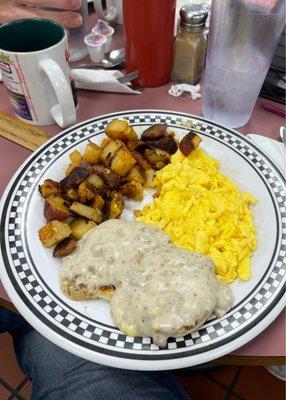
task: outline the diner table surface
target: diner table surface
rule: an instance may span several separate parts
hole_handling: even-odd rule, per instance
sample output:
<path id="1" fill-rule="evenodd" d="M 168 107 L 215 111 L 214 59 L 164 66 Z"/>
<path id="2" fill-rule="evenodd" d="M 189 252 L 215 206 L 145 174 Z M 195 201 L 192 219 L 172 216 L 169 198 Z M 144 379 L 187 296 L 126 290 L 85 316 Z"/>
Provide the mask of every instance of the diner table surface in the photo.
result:
<path id="1" fill-rule="evenodd" d="M 201 100 L 193 101 L 188 93 L 177 98 L 170 96 L 168 92 L 171 82 L 166 85 L 155 88 L 145 88 L 140 95 L 99 92 L 84 90 L 78 90 L 77 123 L 95 117 L 109 113 L 128 110 L 158 109 L 188 113 L 197 116 L 201 116 Z M 255 338 L 229 355 L 220 358 L 216 363 L 232 365 L 276 365 L 285 363 L 285 309 L 266 329 Z M 286 123 L 283 118 L 267 111 L 262 107 L 263 103 L 275 103 L 259 97 L 250 120 L 244 127 L 238 129 L 242 134 L 255 133 L 278 140 L 280 140 L 279 128 Z M 0 196 L 2 195 L 9 181 L 17 169 L 32 152 L 1 137 L 0 138 Z M 4 85 L 0 82 L 0 110 L 12 114 L 13 112 Z M 15 309 L 0 281 L 0 305 L 11 309 Z M 55 135 L 62 130 L 57 125 L 43 127 L 50 135 Z M 122 35 L 116 35 L 114 42 L 115 48 L 123 44 Z M 95 20 L 92 18 L 91 23 Z"/>

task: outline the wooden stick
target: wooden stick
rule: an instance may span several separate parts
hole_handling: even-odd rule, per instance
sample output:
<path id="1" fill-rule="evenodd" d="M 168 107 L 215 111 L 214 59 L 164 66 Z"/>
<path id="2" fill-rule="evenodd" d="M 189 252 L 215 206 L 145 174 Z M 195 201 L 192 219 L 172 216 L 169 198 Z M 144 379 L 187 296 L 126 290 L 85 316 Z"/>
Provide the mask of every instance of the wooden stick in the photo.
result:
<path id="1" fill-rule="evenodd" d="M 15 117 L 3 112 L 0 112 L 0 136 L 20 145 L 21 146 L 33 151 L 35 150 L 49 139 L 51 137 L 42 129 L 22 121 Z"/>

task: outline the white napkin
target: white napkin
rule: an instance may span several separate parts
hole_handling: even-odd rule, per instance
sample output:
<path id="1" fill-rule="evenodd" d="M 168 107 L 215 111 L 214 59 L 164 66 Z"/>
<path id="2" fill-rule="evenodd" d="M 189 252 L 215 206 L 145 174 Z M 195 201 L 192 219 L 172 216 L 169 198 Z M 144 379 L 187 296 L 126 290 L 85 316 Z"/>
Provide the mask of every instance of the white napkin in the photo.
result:
<path id="1" fill-rule="evenodd" d="M 130 83 L 125 84 L 118 82 L 117 78 L 124 76 L 120 71 L 116 70 L 104 70 L 82 69 L 73 69 L 73 73 L 75 78 L 75 82 L 76 88 L 81 89 L 94 90 L 98 91 L 113 92 L 135 94 L 140 94 L 141 92 L 133 89 L 129 87 Z"/>
<path id="2" fill-rule="evenodd" d="M 258 147 L 267 155 L 280 170 L 285 177 L 286 171 L 286 149 L 285 144 L 277 141 L 273 139 L 265 137 L 261 135 L 255 134 L 248 134 L 247 137 Z"/>
<path id="3" fill-rule="evenodd" d="M 73 69 L 75 80 L 76 88 L 81 89 L 101 91 L 112 92 L 124 93 L 135 94 L 141 94 L 141 92 L 137 90 L 133 90 L 130 86 L 131 85 L 129 82 L 125 84 L 118 82 L 117 78 L 124 76 L 120 71 L 116 70 L 107 70 L 77 69 Z M 2 82 L 2 76 L 0 71 L 0 82 Z"/>

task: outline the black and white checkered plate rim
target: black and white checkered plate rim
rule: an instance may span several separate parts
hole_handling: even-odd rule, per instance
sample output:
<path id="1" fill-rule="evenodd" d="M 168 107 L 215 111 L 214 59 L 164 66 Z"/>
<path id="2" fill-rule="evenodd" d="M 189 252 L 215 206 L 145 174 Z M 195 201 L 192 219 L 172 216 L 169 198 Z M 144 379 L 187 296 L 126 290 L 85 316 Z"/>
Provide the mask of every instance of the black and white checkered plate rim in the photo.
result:
<path id="1" fill-rule="evenodd" d="M 237 132 L 197 117 L 187 114 L 157 110 L 138 110 L 111 114 L 84 122 L 63 132 L 45 144 L 28 159 L 16 173 L 2 199 L 1 228 L 2 278 L 5 286 L 15 304 L 32 325 L 51 340 L 72 352 L 79 353 L 84 357 L 110 365 L 132 368 L 152 369 L 150 361 L 159 368 L 174 368 L 208 361 L 240 346 L 263 329 L 267 321 L 273 320 L 283 306 L 283 287 L 286 275 L 286 221 L 285 198 L 285 179 L 267 156 L 246 138 Z M 115 117 L 124 118 L 134 126 L 147 125 L 166 122 L 170 128 L 185 129 L 191 126 L 205 136 L 212 138 L 229 148 L 248 162 L 250 168 L 254 169 L 269 192 L 275 212 L 277 229 L 275 249 L 270 263 L 264 275 L 253 290 L 223 318 L 208 322 L 197 331 L 184 337 L 169 339 L 165 349 L 159 349 L 151 342 L 150 338 L 130 337 L 123 334 L 116 328 L 91 319 L 83 315 L 59 298 L 41 278 L 29 250 L 26 232 L 26 219 L 30 200 L 44 174 L 58 158 L 69 152 L 75 146 L 91 137 L 102 134 L 107 123 Z M 195 355 L 195 361 L 187 357 Z"/>

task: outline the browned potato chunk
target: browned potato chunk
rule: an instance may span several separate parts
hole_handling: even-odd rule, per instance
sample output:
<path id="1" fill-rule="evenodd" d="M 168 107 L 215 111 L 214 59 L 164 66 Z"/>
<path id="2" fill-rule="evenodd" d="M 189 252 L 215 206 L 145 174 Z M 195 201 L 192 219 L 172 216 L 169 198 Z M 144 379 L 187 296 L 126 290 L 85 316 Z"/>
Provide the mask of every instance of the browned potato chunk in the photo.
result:
<path id="1" fill-rule="evenodd" d="M 103 216 L 102 211 L 77 202 L 73 202 L 70 208 L 70 212 L 71 210 L 75 214 L 93 221 L 97 223 L 98 224 L 102 222 Z"/>
<path id="2" fill-rule="evenodd" d="M 70 153 L 69 157 L 72 163 L 76 163 L 81 162 L 82 158 L 82 157 L 81 153 L 77 150 L 75 150 L 71 153 Z"/>
<path id="3" fill-rule="evenodd" d="M 131 152 L 141 146 L 146 146 L 146 143 L 143 141 L 139 139 L 134 139 L 136 140 L 132 140 L 128 141 L 127 146 L 128 148 Z"/>
<path id="4" fill-rule="evenodd" d="M 109 205 L 108 216 L 109 219 L 119 218 L 123 211 L 124 207 L 124 202 L 121 194 L 117 192 L 112 192 L 111 195 L 111 200 Z"/>
<path id="5" fill-rule="evenodd" d="M 100 192 L 104 190 L 104 183 L 102 179 L 96 174 L 91 174 L 87 179 L 88 182 L 95 190 Z"/>
<path id="6" fill-rule="evenodd" d="M 84 235 L 86 233 L 90 230 L 96 226 L 96 224 L 94 221 L 82 219 L 76 219 L 71 223 L 72 237 L 77 240 L 81 239 Z"/>
<path id="7" fill-rule="evenodd" d="M 77 167 L 73 169 L 71 173 L 62 180 L 60 182 L 61 187 L 63 191 L 66 191 L 71 188 L 80 184 L 81 180 L 82 181 L 89 176 L 89 172 L 87 168 L 81 167 Z"/>
<path id="8" fill-rule="evenodd" d="M 145 187 L 147 188 L 152 187 L 152 183 L 155 175 L 155 171 L 152 169 L 150 169 L 146 171 L 146 178 Z"/>
<path id="9" fill-rule="evenodd" d="M 196 147 L 198 147 L 201 141 L 201 139 L 195 132 L 191 132 L 191 131 L 180 141 L 179 146 L 179 148 L 183 155 L 187 157 L 193 152 Z"/>
<path id="10" fill-rule="evenodd" d="M 68 205 L 65 199 L 55 194 L 52 194 L 45 199 L 44 210 L 44 215 L 47 221 L 57 220 L 61 221 L 64 220 L 70 216 Z"/>
<path id="11" fill-rule="evenodd" d="M 75 249 L 77 244 L 75 239 L 71 237 L 67 237 L 59 243 L 56 246 L 53 251 L 53 256 L 57 258 L 62 257 L 64 257 L 72 253 Z"/>
<path id="12" fill-rule="evenodd" d="M 137 138 L 137 136 L 133 128 L 129 126 L 127 121 L 123 120 L 113 119 L 106 127 L 105 131 L 107 136 L 115 140 L 116 139 L 120 139 L 124 141 L 132 140 Z"/>
<path id="13" fill-rule="evenodd" d="M 125 178 L 126 181 L 136 181 L 142 184 L 142 186 L 145 182 L 145 171 L 138 166 L 139 165 L 134 165 L 128 173 Z"/>
<path id="14" fill-rule="evenodd" d="M 155 169 L 158 170 L 159 170 L 165 167 L 167 165 L 165 163 L 161 162 L 156 162 L 154 166 Z"/>
<path id="15" fill-rule="evenodd" d="M 126 141 L 130 140 L 134 140 L 134 139 L 138 138 L 136 133 L 133 127 L 131 126 L 130 125 L 126 133 Z"/>
<path id="16" fill-rule="evenodd" d="M 144 156 L 148 162 L 149 163 L 155 168 L 158 169 L 160 169 L 170 162 L 170 154 L 169 154 L 164 151 L 160 149 L 146 149 L 144 152 Z"/>
<path id="17" fill-rule="evenodd" d="M 173 154 L 177 151 L 178 147 L 178 146 L 173 136 L 169 135 L 160 139 L 157 144 L 156 147 L 163 150 L 172 155 Z"/>
<path id="18" fill-rule="evenodd" d="M 128 151 L 124 149 L 120 149 L 116 154 L 112 160 L 111 166 L 111 170 L 115 172 L 118 175 L 122 177 L 126 175 L 134 165 L 136 161 L 132 156 L 129 151 Z"/>
<path id="19" fill-rule="evenodd" d="M 65 176 L 71 175 L 70 174 L 75 168 L 80 166 L 81 162 L 82 161 L 78 161 L 70 163 L 65 172 Z"/>
<path id="20" fill-rule="evenodd" d="M 94 169 L 94 173 L 97 173 L 102 180 L 103 180 L 105 184 L 107 189 L 112 189 L 112 190 L 116 189 L 119 185 L 121 181 L 121 178 L 114 172 L 112 170 L 101 165 L 97 165 L 93 167 Z"/>
<path id="21" fill-rule="evenodd" d="M 166 134 L 167 124 L 165 123 L 161 123 L 163 124 L 155 124 L 151 126 L 142 133 L 141 138 L 144 142 L 146 140 L 148 141 L 157 140 L 165 136 Z"/>
<path id="22" fill-rule="evenodd" d="M 140 201 L 143 200 L 143 189 L 142 185 L 138 182 L 134 181 L 130 182 L 128 182 L 120 187 L 119 190 L 121 194 L 129 198 Z"/>
<path id="23" fill-rule="evenodd" d="M 85 180 L 81 182 L 78 187 L 78 191 L 77 191 L 80 198 L 80 202 L 85 203 L 90 200 L 94 197 L 94 192 L 92 191 L 92 187 L 87 180 Z"/>
<path id="24" fill-rule="evenodd" d="M 111 140 L 112 142 L 112 139 L 108 137 L 107 137 L 103 139 L 100 145 L 100 146 L 102 149 L 107 146 L 108 142 L 109 144 Z"/>
<path id="25" fill-rule="evenodd" d="M 54 220 L 49 222 L 39 230 L 38 235 L 39 233 L 39 238 L 42 243 L 44 247 L 48 248 L 53 246 L 60 242 L 71 234 L 71 230 L 70 226 L 66 223 L 65 223 L 58 221 Z"/>
<path id="26" fill-rule="evenodd" d="M 110 139 L 106 146 L 103 148 L 100 159 L 103 164 L 107 167 L 109 167 L 111 164 L 113 158 L 118 150 L 122 147 L 123 143 L 122 141 L 118 140 L 113 141 L 115 140 Z"/>
<path id="27" fill-rule="evenodd" d="M 79 166 L 83 168 L 86 168 L 88 171 L 90 176 L 91 175 L 94 173 L 94 166 L 93 166 L 84 160 L 80 163 L 80 165 Z"/>
<path id="28" fill-rule="evenodd" d="M 142 154 L 139 152 L 135 150 L 133 152 L 132 150 L 132 155 L 135 159 L 139 166 L 143 168 L 145 170 L 151 169 L 152 167 L 144 158 Z"/>
<path id="29" fill-rule="evenodd" d="M 77 190 L 74 188 L 70 188 L 65 194 L 65 196 L 68 200 L 79 201 L 80 198 L 79 197 Z"/>
<path id="30" fill-rule="evenodd" d="M 85 151 L 83 155 L 84 160 L 90 164 L 93 165 L 93 164 L 97 164 L 100 162 L 100 158 L 102 150 L 101 147 L 91 142 L 89 142 L 86 146 Z"/>
<path id="31" fill-rule="evenodd" d="M 42 185 L 39 185 L 39 191 L 42 197 L 45 198 L 52 194 L 59 194 L 61 189 L 60 188 L 60 184 L 57 182 L 51 179 L 46 179 Z"/>
<path id="32" fill-rule="evenodd" d="M 102 196 L 98 194 L 95 194 L 94 197 L 90 203 L 90 206 L 94 208 L 97 208 L 101 210 L 103 209 L 105 202 Z"/>

